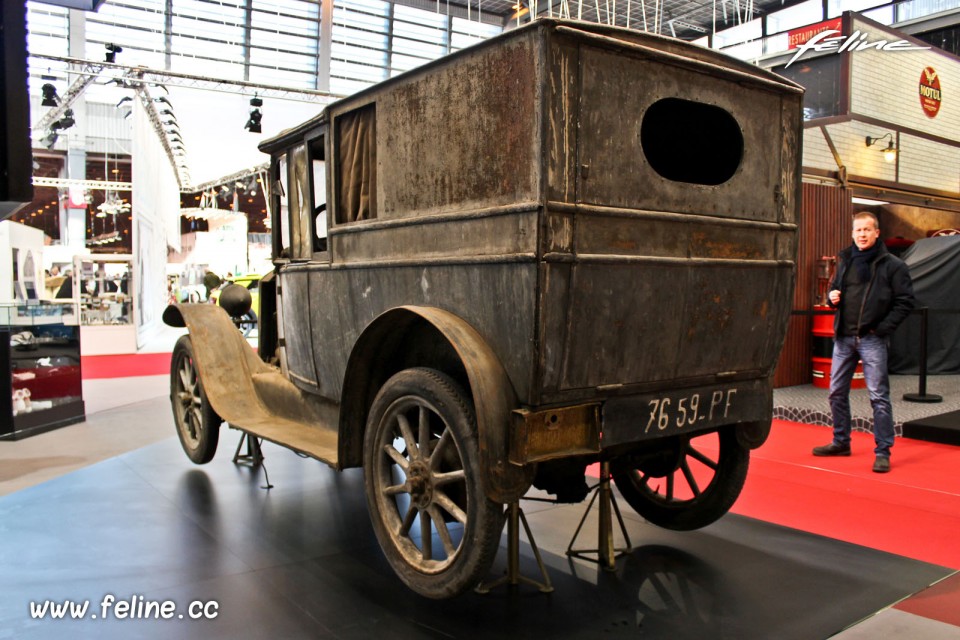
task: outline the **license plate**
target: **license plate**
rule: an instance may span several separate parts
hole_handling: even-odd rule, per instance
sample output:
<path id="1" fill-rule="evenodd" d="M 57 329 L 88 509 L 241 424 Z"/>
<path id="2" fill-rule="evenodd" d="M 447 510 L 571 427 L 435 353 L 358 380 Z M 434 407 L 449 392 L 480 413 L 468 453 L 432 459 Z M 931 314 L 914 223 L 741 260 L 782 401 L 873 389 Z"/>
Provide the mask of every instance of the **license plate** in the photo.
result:
<path id="1" fill-rule="evenodd" d="M 750 380 L 744 382 L 608 399 L 604 404 L 601 441 L 603 449 L 615 445 L 705 430 L 728 424 L 769 419 L 772 411 L 772 394 L 767 380 Z"/>
<path id="2" fill-rule="evenodd" d="M 680 431 L 706 423 L 710 425 L 723 423 L 738 411 L 735 403 L 738 387 L 719 389 L 704 393 L 696 392 L 680 396 L 663 396 L 650 399 L 647 404 L 648 414 L 643 434 L 648 435 L 653 431 L 663 432 L 673 430 Z"/>

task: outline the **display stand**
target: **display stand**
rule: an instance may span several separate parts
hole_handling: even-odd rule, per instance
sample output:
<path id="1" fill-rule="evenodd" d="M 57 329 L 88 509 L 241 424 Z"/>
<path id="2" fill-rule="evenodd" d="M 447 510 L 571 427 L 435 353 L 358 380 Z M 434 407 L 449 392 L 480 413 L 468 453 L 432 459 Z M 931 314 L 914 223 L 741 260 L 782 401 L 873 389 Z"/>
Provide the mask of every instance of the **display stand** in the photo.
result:
<path id="1" fill-rule="evenodd" d="M 251 467 L 261 465 L 264 459 L 259 439 L 257 437 L 245 432 L 241 432 L 241 437 L 238 443 L 233 459 L 233 464 L 243 464 L 251 466 Z M 240 451 L 244 444 L 246 444 L 247 450 L 245 454 L 241 454 Z"/>
<path id="2" fill-rule="evenodd" d="M 36 304 L 0 304 L 0 440 L 15 440 L 79 422 L 85 420 L 85 409 L 82 394 L 79 327 L 75 325 L 76 314 L 72 304 Z"/>
<path id="3" fill-rule="evenodd" d="M 518 502 L 513 502 L 507 506 L 508 550 L 508 565 L 505 575 L 489 583 L 482 583 L 475 588 L 475 592 L 481 594 L 487 594 L 493 589 L 503 585 L 516 586 L 520 584 L 525 584 L 536 587 L 543 593 L 549 593 L 553 591 L 551 582 L 528 524 Z M 544 582 L 540 582 L 519 574 L 519 527 L 522 522 L 530 545 L 533 551 Z"/>
<path id="4" fill-rule="evenodd" d="M 623 519 L 610 486 L 610 480 L 609 461 L 600 462 L 600 480 L 592 489 L 594 493 L 584 513 L 567 549 L 566 555 L 597 563 L 606 570 L 612 571 L 615 567 L 616 558 L 631 552 L 632 546 Z M 596 549 L 573 549 L 574 545 L 587 518 L 596 500 L 599 502 L 598 545 Z M 621 531 L 627 547 L 615 548 L 613 536 L 612 518 L 615 513 Z"/>

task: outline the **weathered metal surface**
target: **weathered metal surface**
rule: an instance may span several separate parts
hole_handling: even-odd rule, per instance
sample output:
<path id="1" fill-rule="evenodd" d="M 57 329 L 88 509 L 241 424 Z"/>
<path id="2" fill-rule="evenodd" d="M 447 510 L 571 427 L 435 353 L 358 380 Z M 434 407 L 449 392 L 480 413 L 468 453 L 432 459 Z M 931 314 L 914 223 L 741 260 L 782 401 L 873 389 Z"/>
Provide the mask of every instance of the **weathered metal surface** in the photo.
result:
<path id="1" fill-rule="evenodd" d="M 332 225 L 327 250 L 299 263 L 277 258 L 284 353 L 291 380 L 308 395 L 343 404 L 338 447 L 341 467 L 358 463 L 367 406 L 386 377 L 406 366 L 437 366 L 471 388 L 478 415 L 481 456 L 489 496 L 505 502 L 528 482 L 529 463 L 519 476 L 507 469 L 509 436 L 519 463 L 596 449 L 592 427 L 603 427 L 603 446 L 629 447 L 663 435 L 662 419 L 696 430 L 728 424 L 760 425 L 769 420 L 770 377 L 782 343 L 792 296 L 799 195 L 800 88 L 769 73 L 699 47 L 621 29 L 542 20 L 445 60 L 434 62 L 329 106 L 322 116 L 261 145 L 275 154 L 328 130 L 325 158 L 339 158 L 338 121 L 360 107 L 375 117 L 373 219 Z M 637 426 L 652 403 L 679 411 L 657 419 L 655 433 Z M 327 204 L 337 212 L 338 162 L 327 162 Z M 700 413 L 689 423 L 690 402 L 712 404 L 721 392 L 726 413 Z M 716 126 L 673 118 L 678 112 L 714 118 Z M 528 417 L 511 436 L 509 415 L 516 409 Z M 760 441 L 764 429 L 745 426 L 747 441 Z M 673 140 L 654 119 L 656 114 L 677 130 Z"/>
<path id="2" fill-rule="evenodd" d="M 534 254 L 505 256 L 461 261 L 444 259 L 430 261 L 410 259 L 404 262 L 347 264 L 324 268 L 298 267 L 296 271 L 309 272 L 311 301 L 320 301 L 309 306 L 310 324 L 299 326 L 313 347 L 320 392 L 330 398 L 340 398 L 343 392 L 342 383 L 348 359 L 361 332 L 376 318 L 389 309 L 409 305 L 444 309 L 465 320 L 479 332 L 498 356 L 522 402 L 529 392 L 529 368 L 534 359 L 535 298 L 532 294 L 536 287 L 537 267 Z M 313 333 L 305 334 L 307 325 Z"/>
<path id="3" fill-rule="evenodd" d="M 381 86 L 329 107 L 330 121 L 335 125 L 338 117 L 371 100 L 377 103 L 378 215 L 381 220 L 518 203 L 538 199 L 540 163 L 535 160 L 539 148 L 541 111 L 539 104 L 541 58 L 537 49 L 537 30 L 524 30 L 494 46 L 480 46 L 457 56 L 457 67 L 438 65 Z M 336 166 L 332 178 L 337 181 Z"/>
<path id="4" fill-rule="evenodd" d="M 514 411 L 511 437 L 510 460 L 513 464 L 522 465 L 547 460 L 578 455 L 597 454 L 600 450 L 600 403 L 533 411 L 522 409 Z"/>

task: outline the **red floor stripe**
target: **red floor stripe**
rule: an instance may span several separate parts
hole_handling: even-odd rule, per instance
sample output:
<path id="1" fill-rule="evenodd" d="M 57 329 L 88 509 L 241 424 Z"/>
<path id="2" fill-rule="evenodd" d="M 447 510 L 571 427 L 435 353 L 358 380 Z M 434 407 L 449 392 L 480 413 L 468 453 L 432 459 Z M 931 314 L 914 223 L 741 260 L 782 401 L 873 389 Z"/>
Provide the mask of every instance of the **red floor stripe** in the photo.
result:
<path id="1" fill-rule="evenodd" d="M 960 447 L 898 438 L 892 452 L 892 471 L 887 474 L 872 473 L 874 439 L 871 434 L 853 433 L 853 455 L 848 458 L 817 458 L 811 455 L 812 447 L 829 442 L 832 432 L 825 427 L 775 421 L 770 438 L 764 446 L 752 453 L 750 469 L 744 489 L 732 512 L 768 522 L 960 570 L 960 498 Z M 595 478 L 599 471 L 595 466 L 589 470 Z"/>
<path id="2" fill-rule="evenodd" d="M 131 354 L 92 356 L 81 356 L 82 379 L 99 379 L 170 374 L 171 353 L 144 353 L 142 354 Z"/>
<path id="3" fill-rule="evenodd" d="M 957 605 L 960 600 L 960 574 L 955 574 L 914 596 L 897 604 L 894 608 L 903 611 L 956 626 L 960 626 L 960 609 Z"/>

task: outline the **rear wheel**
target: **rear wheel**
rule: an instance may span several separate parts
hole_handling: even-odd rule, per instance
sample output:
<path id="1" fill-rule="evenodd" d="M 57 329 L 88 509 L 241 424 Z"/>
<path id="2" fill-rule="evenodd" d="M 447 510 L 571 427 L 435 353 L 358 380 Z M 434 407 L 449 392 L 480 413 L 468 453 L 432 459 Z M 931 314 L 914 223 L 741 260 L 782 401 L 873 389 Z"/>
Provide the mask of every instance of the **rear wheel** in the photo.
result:
<path id="1" fill-rule="evenodd" d="M 384 384 L 373 403 L 366 428 L 364 447 L 365 489 L 373 527 L 387 559 L 401 580 L 417 593 L 430 598 L 453 597 L 478 584 L 489 569 L 497 549 L 503 522 L 503 507 L 487 498 L 481 486 L 475 416 L 470 399 L 456 382 L 437 370 L 418 368 L 398 372 Z"/>
<path id="2" fill-rule="evenodd" d="M 176 344 L 172 355 L 171 372 L 171 401 L 178 435 L 185 453 L 195 464 L 205 464 L 214 457 L 218 444 L 219 430 L 222 420 L 212 408 L 206 396 L 194 359 L 191 338 L 185 335 L 180 338 Z"/>
<path id="3" fill-rule="evenodd" d="M 625 499 L 637 513 L 653 524 L 672 530 L 693 530 L 709 525 L 729 511 L 739 495 L 745 480 L 749 464 L 749 450 L 738 443 L 734 427 L 728 425 L 715 432 L 665 439 L 662 449 L 641 457 L 625 457 L 613 463 L 611 473 L 618 489 Z"/>

